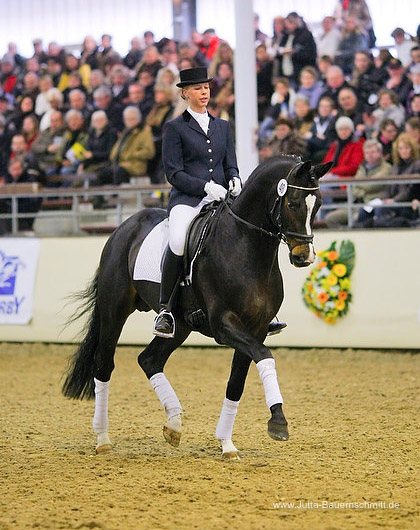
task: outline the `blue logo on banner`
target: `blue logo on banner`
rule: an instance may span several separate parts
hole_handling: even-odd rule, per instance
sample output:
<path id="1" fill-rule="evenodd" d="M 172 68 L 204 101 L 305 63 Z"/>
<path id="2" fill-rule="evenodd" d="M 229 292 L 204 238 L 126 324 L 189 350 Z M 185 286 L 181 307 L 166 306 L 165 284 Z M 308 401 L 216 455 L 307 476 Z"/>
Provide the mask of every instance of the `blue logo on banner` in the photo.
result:
<path id="1" fill-rule="evenodd" d="M 18 256 L 7 256 L 2 252 L 0 250 L 0 295 L 13 295 L 15 291 L 15 287 L 17 274 L 19 265 L 23 265 Z"/>

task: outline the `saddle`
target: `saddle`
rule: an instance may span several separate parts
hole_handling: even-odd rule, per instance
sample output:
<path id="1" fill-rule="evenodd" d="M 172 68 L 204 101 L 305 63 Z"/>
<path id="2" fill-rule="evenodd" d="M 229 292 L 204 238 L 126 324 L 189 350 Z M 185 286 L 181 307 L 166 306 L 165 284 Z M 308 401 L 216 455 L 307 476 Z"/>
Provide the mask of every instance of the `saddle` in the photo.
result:
<path id="1" fill-rule="evenodd" d="M 192 281 L 193 269 L 195 261 L 201 252 L 207 238 L 213 230 L 215 226 L 220 213 L 224 207 L 223 203 L 214 202 L 205 206 L 191 224 L 187 232 L 185 245 L 184 258 L 184 278 L 180 285 L 188 302 L 189 309 L 185 312 L 184 317 L 187 322 L 193 329 L 198 330 L 206 323 L 207 319 L 205 312 L 199 306 L 192 288 Z"/>

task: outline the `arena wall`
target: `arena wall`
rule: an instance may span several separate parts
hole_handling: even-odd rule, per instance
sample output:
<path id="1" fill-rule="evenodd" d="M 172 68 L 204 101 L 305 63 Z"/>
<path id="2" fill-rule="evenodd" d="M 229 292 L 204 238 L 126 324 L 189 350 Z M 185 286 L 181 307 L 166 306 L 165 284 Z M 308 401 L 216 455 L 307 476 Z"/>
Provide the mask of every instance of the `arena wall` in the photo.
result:
<path id="1" fill-rule="evenodd" d="M 333 240 L 351 239 L 356 247 L 356 264 L 351 278 L 353 299 L 348 314 L 334 325 L 329 325 L 318 318 L 304 306 L 301 295 L 301 289 L 310 269 L 296 269 L 290 265 L 286 248 L 282 245 L 279 257 L 285 285 L 285 300 L 278 317 L 288 323 L 287 329 L 279 335 L 267 339 L 267 344 L 273 346 L 304 347 L 337 347 L 419 349 L 420 345 L 420 278 L 419 269 L 420 257 L 419 232 L 414 230 L 376 231 L 341 232 L 320 231 L 315 235 L 316 249 L 327 249 Z M 35 284 L 33 319 L 28 325 L 0 325 L 0 336 L 2 341 L 23 342 L 75 342 L 82 323 L 73 324 L 64 330 L 62 325 L 75 309 L 75 305 L 68 305 L 68 296 L 86 287 L 95 272 L 101 251 L 105 242 L 106 237 L 76 237 L 72 238 L 42 238 Z M 129 318 L 120 340 L 122 344 L 146 344 L 153 338 L 151 333 L 153 313 L 136 313 Z M 187 341 L 191 345 L 214 345 L 213 341 L 194 332 Z"/>

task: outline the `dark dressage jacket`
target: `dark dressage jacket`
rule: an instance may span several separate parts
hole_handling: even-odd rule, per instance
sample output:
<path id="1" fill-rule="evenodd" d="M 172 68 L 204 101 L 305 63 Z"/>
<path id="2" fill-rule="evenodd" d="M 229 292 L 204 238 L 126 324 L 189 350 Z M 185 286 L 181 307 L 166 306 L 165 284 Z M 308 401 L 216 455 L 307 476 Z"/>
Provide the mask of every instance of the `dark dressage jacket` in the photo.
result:
<path id="1" fill-rule="evenodd" d="M 177 204 L 185 204 L 193 207 L 198 205 L 206 194 L 204 190 L 205 184 L 211 180 L 227 188 L 229 180 L 239 175 L 234 145 L 229 122 L 210 115 L 208 134 L 207 135 L 187 110 L 183 114 L 165 124 L 163 130 L 162 160 L 167 179 L 173 186 L 169 197 L 168 211 Z"/>

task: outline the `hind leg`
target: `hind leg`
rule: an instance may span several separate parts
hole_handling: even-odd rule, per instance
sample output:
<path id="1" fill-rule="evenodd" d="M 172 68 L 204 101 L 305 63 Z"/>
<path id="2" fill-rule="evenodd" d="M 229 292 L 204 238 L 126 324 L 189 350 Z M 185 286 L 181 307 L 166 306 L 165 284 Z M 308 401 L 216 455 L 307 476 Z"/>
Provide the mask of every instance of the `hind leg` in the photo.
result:
<path id="1" fill-rule="evenodd" d="M 179 446 L 182 429 L 182 423 L 181 419 L 182 407 L 176 394 L 163 372 L 166 362 L 175 349 L 182 344 L 191 332 L 190 328 L 181 322 L 177 325 L 175 337 L 171 339 L 155 337 L 147 347 L 138 355 L 138 362 L 148 378 L 158 397 L 168 418 L 163 428 L 163 434 L 166 441 L 175 447 Z"/>
<path id="2" fill-rule="evenodd" d="M 108 432 L 109 428 L 108 413 L 108 405 L 109 387 L 111 375 L 114 368 L 114 358 L 116 346 L 123 327 L 130 313 L 133 312 L 132 304 L 125 301 L 114 306 L 109 305 L 102 313 L 100 325 L 101 330 L 98 343 L 95 359 L 94 381 L 95 387 L 95 410 L 92 424 L 94 432 L 97 436 L 96 453 L 104 453 L 110 451 L 112 447 Z"/>
<path id="3" fill-rule="evenodd" d="M 216 429 L 216 439 L 220 440 L 222 448 L 222 457 L 233 460 L 239 460 L 239 453 L 232 441 L 232 434 L 240 399 L 242 395 L 251 360 L 250 358 L 239 351 L 235 350 L 232 362 L 230 378 L 227 385 L 226 396 L 223 402 L 222 409 Z"/>

